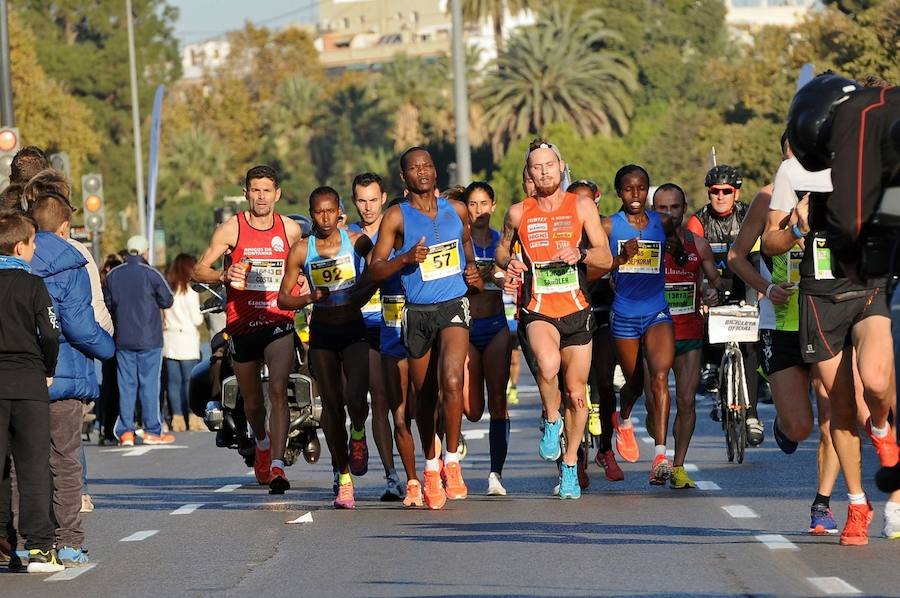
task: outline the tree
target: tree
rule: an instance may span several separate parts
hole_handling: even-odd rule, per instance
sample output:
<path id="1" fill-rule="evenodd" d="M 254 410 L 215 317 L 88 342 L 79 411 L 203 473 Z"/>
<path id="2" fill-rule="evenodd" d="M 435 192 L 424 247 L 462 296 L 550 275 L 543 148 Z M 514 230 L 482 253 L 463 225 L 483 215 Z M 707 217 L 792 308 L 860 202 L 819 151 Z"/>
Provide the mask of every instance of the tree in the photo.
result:
<path id="1" fill-rule="evenodd" d="M 393 114 L 394 124 L 392 135 L 394 152 L 400 152 L 411 146 L 426 144 L 442 135 L 446 136 L 450 110 L 449 95 L 449 83 L 446 71 L 446 62 L 439 62 L 398 54 L 392 61 L 385 64 L 377 78 L 377 91 L 384 108 Z M 421 89 L 427 89 L 429 93 L 422 93 Z"/>
<path id="2" fill-rule="evenodd" d="M 524 10 L 532 9 L 537 3 L 532 0 L 461 0 L 464 21 L 476 24 L 491 17 L 496 50 L 499 54 L 504 48 L 503 32 L 504 26 L 504 14 L 506 10 L 511 14 L 516 14 Z"/>

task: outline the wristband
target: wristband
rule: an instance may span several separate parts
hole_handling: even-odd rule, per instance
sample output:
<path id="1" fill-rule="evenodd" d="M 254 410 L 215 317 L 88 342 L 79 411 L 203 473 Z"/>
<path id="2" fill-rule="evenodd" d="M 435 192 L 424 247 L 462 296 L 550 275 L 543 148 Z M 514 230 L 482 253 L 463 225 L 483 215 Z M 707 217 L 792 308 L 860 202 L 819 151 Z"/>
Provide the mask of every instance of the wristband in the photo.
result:
<path id="1" fill-rule="evenodd" d="M 772 289 L 777 286 L 773 283 L 770 283 L 766 289 L 765 294 L 766 298 L 770 300 L 771 300 L 770 294 Z"/>
<path id="2" fill-rule="evenodd" d="M 798 239 L 802 238 L 805 236 L 800 229 L 798 225 L 799 224 L 794 224 L 791 229 L 792 232 L 794 236 Z"/>

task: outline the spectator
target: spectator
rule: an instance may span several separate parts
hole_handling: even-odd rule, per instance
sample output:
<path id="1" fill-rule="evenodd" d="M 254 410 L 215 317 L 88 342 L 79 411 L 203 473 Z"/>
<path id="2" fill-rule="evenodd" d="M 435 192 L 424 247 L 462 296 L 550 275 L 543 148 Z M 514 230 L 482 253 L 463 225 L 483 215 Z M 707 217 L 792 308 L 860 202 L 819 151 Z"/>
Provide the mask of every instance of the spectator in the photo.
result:
<path id="1" fill-rule="evenodd" d="M 189 255 L 181 253 L 175 258 L 167 271 L 167 281 L 174 294 L 174 302 L 171 308 L 165 310 L 163 329 L 163 354 L 167 378 L 167 394 L 172 416 L 172 432 L 207 430 L 200 418 L 190 412 L 188 401 L 188 391 L 191 371 L 200 361 L 200 335 L 197 327 L 204 322 L 200 307 L 199 295 L 189 285 L 196 259 Z"/>
<path id="2" fill-rule="evenodd" d="M 105 282 L 105 300 L 114 320 L 119 398 L 119 416 L 114 431 L 121 446 L 133 446 L 135 441 L 134 409 L 139 397 L 142 412 L 144 444 L 169 444 L 175 441 L 174 435 L 162 433 L 159 403 L 163 340 L 161 310 L 172 306 L 174 298 L 163 276 L 145 262 L 149 242 L 142 236 L 133 236 L 127 242 L 128 255 L 124 263 L 108 273 Z"/>
<path id="3" fill-rule="evenodd" d="M 17 210 L 21 210 L 22 206 L 21 199 L 24 188 L 23 185 L 16 183 L 10 183 L 0 194 L 0 210 L 4 211 Z"/>
<path id="4" fill-rule="evenodd" d="M 89 557 L 83 548 L 84 536 L 80 512 L 82 507 L 83 471 L 81 456 L 81 434 L 83 419 L 82 402 L 95 400 L 99 395 L 93 359 L 109 359 L 115 353 L 115 346 L 109 333 L 102 328 L 94 316 L 90 278 L 86 266 L 88 262 L 68 241 L 70 221 L 73 211 L 65 196 L 48 190 L 37 194 L 31 203 L 32 214 L 38 225 L 37 246 L 33 261 L 33 272 L 42 278 L 52 299 L 62 333 L 55 379 L 50 387 L 50 466 L 53 482 L 53 511 L 57 525 L 56 537 L 59 559 L 64 565 L 77 566 L 89 564 Z"/>
<path id="5" fill-rule="evenodd" d="M 100 398 L 98 408 L 98 412 L 100 423 L 101 445 L 117 442 L 114 431 L 116 421 L 118 417 L 118 409 L 119 397 L 116 371 L 117 367 L 116 356 L 103 362 L 101 368 Z M 124 263 L 121 257 L 117 253 L 108 255 L 99 273 L 101 284 L 105 283 L 106 276 L 112 269 Z"/>

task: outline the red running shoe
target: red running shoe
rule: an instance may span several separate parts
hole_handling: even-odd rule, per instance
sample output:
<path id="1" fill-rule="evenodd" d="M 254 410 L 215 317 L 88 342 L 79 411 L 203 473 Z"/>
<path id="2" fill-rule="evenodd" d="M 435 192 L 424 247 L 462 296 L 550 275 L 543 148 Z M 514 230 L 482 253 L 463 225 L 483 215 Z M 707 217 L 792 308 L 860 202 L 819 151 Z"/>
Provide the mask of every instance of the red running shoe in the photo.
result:
<path id="1" fill-rule="evenodd" d="M 892 467 L 900 461 L 900 447 L 898 447 L 894 428 L 890 427 L 887 435 L 879 438 L 873 435 L 871 417 L 866 422 L 866 431 L 878 455 L 880 462 L 883 467 Z"/>
<path id="2" fill-rule="evenodd" d="M 272 460 L 271 455 L 271 449 L 266 450 L 262 450 L 257 447 L 255 453 L 254 471 L 257 480 L 260 485 L 268 485 L 272 477 L 271 470 L 271 464 Z"/>
<path id="3" fill-rule="evenodd" d="M 617 463 L 614 453 L 611 449 L 605 452 L 600 452 L 599 448 L 595 458 L 596 463 L 604 469 L 606 479 L 612 482 L 625 480 L 624 472 Z"/>
<path id="4" fill-rule="evenodd" d="M 840 536 L 840 544 L 847 546 L 862 546 L 868 544 L 868 528 L 873 518 L 874 511 L 869 501 L 864 505 L 848 504 L 848 516 L 846 525 Z"/>
<path id="5" fill-rule="evenodd" d="M 349 442 L 349 467 L 351 475 L 356 476 L 362 476 L 367 473 L 368 467 L 369 453 L 365 435 L 360 439 L 356 440 L 351 438 Z"/>

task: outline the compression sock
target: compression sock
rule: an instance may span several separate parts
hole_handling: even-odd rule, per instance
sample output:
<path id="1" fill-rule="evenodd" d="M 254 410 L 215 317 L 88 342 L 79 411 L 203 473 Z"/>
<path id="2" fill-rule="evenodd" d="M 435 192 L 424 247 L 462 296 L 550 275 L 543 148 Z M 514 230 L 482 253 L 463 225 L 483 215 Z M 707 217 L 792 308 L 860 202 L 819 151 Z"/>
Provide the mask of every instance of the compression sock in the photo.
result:
<path id="1" fill-rule="evenodd" d="M 284 464 L 283 460 L 279 459 L 273 459 L 272 462 L 271 466 L 273 469 L 277 467 L 283 470 L 284 468 Z"/>
<path id="2" fill-rule="evenodd" d="M 812 504 L 815 505 L 822 505 L 826 507 L 830 507 L 830 496 L 827 496 L 817 493 L 814 500 Z"/>
<path id="3" fill-rule="evenodd" d="M 351 429 L 350 436 L 352 440 L 363 440 L 366 436 L 365 427 L 361 430 L 357 431 L 354 426 L 351 425 Z"/>
<path id="4" fill-rule="evenodd" d="M 502 469 L 508 453 L 508 447 L 510 431 L 510 419 L 497 419 L 491 418 L 489 425 L 489 446 L 491 466 L 490 464 L 490 471 L 502 476 Z"/>
<path id="5" fill-rule="evenodd" d="M 425 471 L 440 471 L 439 460 L 436 456 L 434 459 L 426 459 L 425 467 Z"/>
<path id="6" fill-rule="evenodd" d="M 850 504 L 857 505 L 863 505 L 867 503 L 866 497 L 865 493 L 856 494 L 852 494 L 848 493 L 848 499 Z"/>
<path id="7" fill-rule="evenodd" d="M 340 485 L 352 484 L 352 479 L 350 473 L 340 473 L 339 476 L 338 480 Z"/>
<path id="8" fill-rule="evenodd" d="M 270 440 L 267 434 L 266 437 L 261 440 L 257 439 L 256 444 L 257 442 L 257 448 L 262 451 L 270 450 Z"/>

